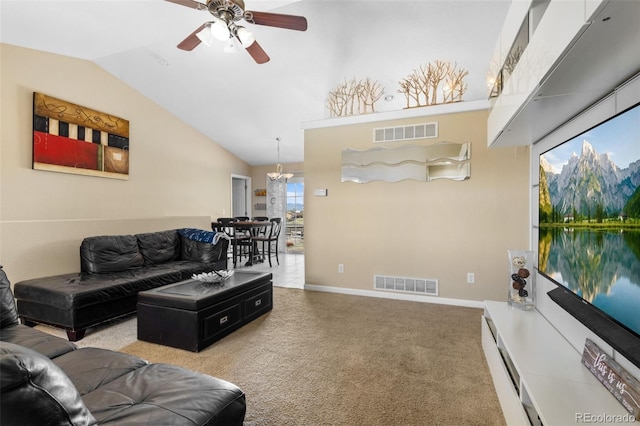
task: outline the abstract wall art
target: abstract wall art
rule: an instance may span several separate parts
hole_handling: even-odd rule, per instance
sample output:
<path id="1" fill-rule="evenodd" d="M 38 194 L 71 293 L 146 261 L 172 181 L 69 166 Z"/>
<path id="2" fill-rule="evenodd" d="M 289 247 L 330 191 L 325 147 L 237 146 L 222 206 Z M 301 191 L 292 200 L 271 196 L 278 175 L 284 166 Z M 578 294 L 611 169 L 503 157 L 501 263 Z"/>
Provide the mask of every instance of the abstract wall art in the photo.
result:
<path id="1" fill-rule="evenodd" d="M 33 169 L 120 179 L 128 179 L 129 171 L 129 121 L 115 116 L 36 92 L 33 94 Z"/>

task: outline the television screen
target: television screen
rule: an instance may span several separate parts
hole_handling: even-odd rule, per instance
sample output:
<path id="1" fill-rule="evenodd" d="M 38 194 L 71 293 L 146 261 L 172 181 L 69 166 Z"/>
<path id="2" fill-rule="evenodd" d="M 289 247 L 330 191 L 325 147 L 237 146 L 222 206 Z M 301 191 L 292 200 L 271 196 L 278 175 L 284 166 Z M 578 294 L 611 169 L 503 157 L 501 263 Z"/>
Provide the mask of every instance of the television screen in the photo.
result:
<path id="1" fill-rule="evenodd" d="M 540 155 L 539 242 L 538 272 L 598 309 L 640 338 L 640 211 L 640 104 L 638 104 Z"/>

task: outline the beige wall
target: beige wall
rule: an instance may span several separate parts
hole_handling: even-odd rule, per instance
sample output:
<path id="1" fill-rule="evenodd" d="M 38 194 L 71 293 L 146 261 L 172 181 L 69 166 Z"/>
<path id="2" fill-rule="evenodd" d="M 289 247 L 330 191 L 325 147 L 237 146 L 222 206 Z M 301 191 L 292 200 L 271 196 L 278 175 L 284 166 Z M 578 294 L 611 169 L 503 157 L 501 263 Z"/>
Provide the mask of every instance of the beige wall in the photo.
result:
<path id="1" fill-rule="evenodd" d="M 143 232 L 184 225 L 206 227 L 209 219 L 227 215 L 230 211 L 230 174 L 252 176 L 252 189 L 263 187 L 266 173 L 276 166 L 251 167 L 90 62 L 0 44 L 2 95 L 0 106 L 0 260 L 13 282 L 26 278 L 79 270 L 78 244 L 85 235 Z M 306 283 L 372 291 L 374 273 L 439 279 L 440 297 L 470 300 L 506 299 L 506 249 L 528 247 L 528 148 L 486 149 L 486 111 L 428 116 L 439 123 L 440 140 L 472 142 L 471 180 L 462 182 L 415 182 L 354 184 L 340 182 L 340 155 L 343 148 L 369 148 L 373 127 L 424 122 L 424 117 L 305 130 L 305 164 L 284 164 L 286 171 L 305 173 L 305 207 Z M 126 118 L 131 121 L 131 160 L 129 180 L 124 181 L 31 170 L 32 94 L 34 90 Z M 328 188 L 329 197 L 313 197 L 313 189 Z M 466 272 L 476 273 L 476 284 L 466 284 Z M 345 264 L 345 274 L 337 274 L 337 263 Z"/>
<path id="2" fill-rule="evenodd" d="M 88 235 L 143 232 L 182 226 L 209 227 L 211 218 L 229 215 L 231 203 L 230 174 L 251 175 L 251 167 L 91 62 L 0 44 L 1 69 L 0 138 L 0 261 L 12 281 L 55 273 L 79 270 L 78 248 L 81 238 Z M 127 181 L 32 170 L 32 95 L 34 91 L 43 93 L 130 120 L 130 175 Z"/>
<path id="3" fill-rule="evenodd" d="M 481 301 L 485 299 L 506 300 L 508 280 L 507 249 L 529 248 L 529 147 L 488 149 L 486 135 L 487 110 L 388 121 L 309 129 L 305 131 L 305 271 L 307 284 L 359 290 L 373 290 L 373 274 L 439 279 L 439 298 Z M 444 141 L 471 143 L 471 180 L 459 182 L 442 180 L 430 182 L 404 181 L 396 183 L 374 182 L 363 184 L 341 183 L 341 151 L 347 148 L 366 149 L 372 147 L 372 128 L 432 122 L 439 122 L 439 138 L 422 144 Z M 475 272 L 476 284 L 466 284 L 466 272 Z M 328 197 L 313 196 L 313 190 L 328 188 Z M 344 273 L 338 273 L 339 263 L 344 264 Z M 385 146 L 399 146 L 403 143 L 394 143 Z"/>

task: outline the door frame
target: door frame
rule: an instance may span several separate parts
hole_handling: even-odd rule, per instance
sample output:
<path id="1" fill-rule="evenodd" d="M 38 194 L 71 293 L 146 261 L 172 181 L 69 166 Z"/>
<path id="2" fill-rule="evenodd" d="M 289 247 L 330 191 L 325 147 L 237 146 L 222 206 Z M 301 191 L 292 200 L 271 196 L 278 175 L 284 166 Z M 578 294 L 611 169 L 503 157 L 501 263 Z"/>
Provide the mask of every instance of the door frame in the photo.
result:
<path id="1" fill-rule="evenodd" d="M 230 175 L 231 197 L 230 216 L 247 216 L 252 217 L 252 208 L 251 203 L 252 199 L 251 195 L 252 191 L 251 184 L 251 177 L 242 175 L 232 174 Z M 235 189 L 234 181 L 244 181 L 245 194 L 239 193 Z M 245 212 L 242 214 L 235 211 L 233 206 L 236 206 L 236 200 L 240 203 L 244 202 Z"/>

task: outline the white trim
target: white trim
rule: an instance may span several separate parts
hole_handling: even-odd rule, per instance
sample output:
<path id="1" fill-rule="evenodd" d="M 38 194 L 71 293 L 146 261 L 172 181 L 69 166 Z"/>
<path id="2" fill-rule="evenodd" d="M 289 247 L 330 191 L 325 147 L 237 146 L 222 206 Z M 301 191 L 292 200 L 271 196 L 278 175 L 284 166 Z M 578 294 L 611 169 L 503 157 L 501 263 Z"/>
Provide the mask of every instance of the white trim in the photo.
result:
<path id="1" fill-rule="evenodd" d="M 317 291 L 342 294 L 398 300 L 412 301 L 425 303 L 429 303 L 467 307 L 484 309 L 485 305 L 483 301 L 477 301 L 436 297 L 420 295 L 403 294 L 388 292 L 383 293 L 378 291 L 353 289 L 339 287 L 305 284 L 303 290 Z"/>
<path id="2" fill-rule="evenodd" d="M 465 112 L 478 110 L 489 109 L 490 105 L 489 100 L 478 100 L 476 101 L 470 101 L 442 104 L 391 111 L 373 113 L 341 117 L 335 117 L 326 119 L 302 122 L 301 129 L 305 130 L 355 124 L 375 122 L 407 118 L 422 117 L 445 114 Z"/>

